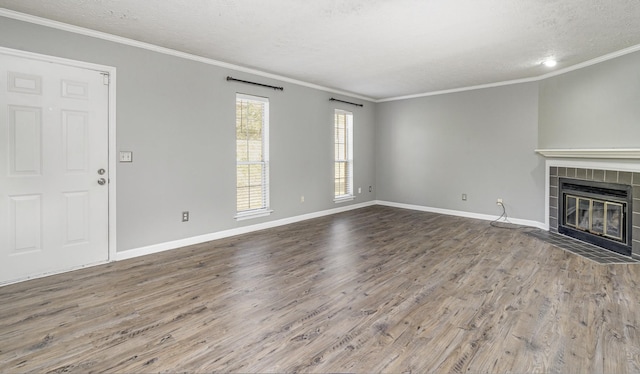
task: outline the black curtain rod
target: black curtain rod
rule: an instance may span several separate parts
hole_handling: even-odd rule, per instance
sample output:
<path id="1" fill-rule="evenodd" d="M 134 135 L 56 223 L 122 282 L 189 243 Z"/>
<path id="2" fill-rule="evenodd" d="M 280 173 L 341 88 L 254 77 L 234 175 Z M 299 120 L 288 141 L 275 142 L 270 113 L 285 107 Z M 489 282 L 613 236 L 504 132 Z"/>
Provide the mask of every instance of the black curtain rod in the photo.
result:
<path id="1" fill-rule="evenodd" d="M 363 107 L 363 104 L 361 104 L 345 101 L 339 99 L 331 98 L 330 97 L 330 101 L 335 101 L 344 103 L 349 104 L 356 106 Z"/>
<path id="2" fill-rule="evenodd" d="M 283 91 L 285 89 L 282 87 L 275 86 L 263 84 L 249 81 L 237 79 L 230 76 L 227 76 L 226 80 L 229 81 L 235 81 L 250 84 L 264 87 L 271 88 L 275 90 L 279 90 Z"/>

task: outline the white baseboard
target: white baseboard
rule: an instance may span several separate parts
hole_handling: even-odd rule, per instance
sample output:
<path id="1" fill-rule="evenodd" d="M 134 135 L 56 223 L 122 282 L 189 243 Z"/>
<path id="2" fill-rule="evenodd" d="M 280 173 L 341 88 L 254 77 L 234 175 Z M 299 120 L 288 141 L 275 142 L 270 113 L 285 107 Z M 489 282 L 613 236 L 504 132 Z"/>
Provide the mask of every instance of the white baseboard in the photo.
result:
<path id="1" fill-rule="evenodd" d="M 435 213 L 491 221 L 498 219 L 500 217 L 496 216 L 475 213 L 422 206 L 384 201 L 377 200 L 367 202 L 291 217 L 274 221 L 216 232 L 188 238 L 146 246 L 120 252 L 116 253 L 115 261 L 123 260 L 183 247 L 198 244 L 209 241 L 216 240 L 266 229 L 285 225 L 311 219 L 352 210 L 375 205 L 380 205 Z M 548 230 L 544 223 L 528 220 L 513 218 L 509 218 L 508 222 L 519 225 L 528 226 Z"/>
<path id="2" fill-rule="evenodd" d="M 0 287 L 6 286 L 8 285 L 36 279 L 55 275 L 69 272 L 82 269 L 96 266 L 106 264 L 110 261 L 99 261 L 99 262 L 82 265 L 59 270 L 32 275 L 3 282 L 0 282 Z"/>
<path id="3" fill-rule="evenodd" d="M 115 261 L 124 260 L 174 249 L 205 242 L 248 233 L 255 231 L 276 227 L 307 220 L 375 205 L 379 205 L 428 212 L 491 221 L 498 219 L 500 217 L 489 215 L 415 205 L 377 200 L 357 204 L 344 206 L 337 208 L 291 217 L 274 221 L 222 231 L 143 247 L 137 248 L 116 253 Z M 102 264 L 107 262 L 100 262 L 102 263 L 91 264 L 61 271 L 15 280 L 0 284 L 2 286 L 30 279 L 37 278 Z M 539 228 L 544 230 L 548 230 L 545 224 L 540 222 L 513 218 L 509 218 L 509 222 L 520 225 Z"/>
<path id="4" fill-rule="evenodd" d="M 434 213 L 477 219 L 489 221 L 494 221 L 500 218 L 500 216 L 489 215 L 469 212 L 437 208 L 415 205 L 377 200 L 374 202 L 378 205 L 401 208 Z M 544 223 L 535 221 L 508 217 L 508 221 L 500 220 L 500 222 L 508 222 L 519 225 L 539 228 L 544 230 L 548 230 L 548 228 Z"/>
<path id="5" fill-rule="evenodd" d="M 370 206 L 377 204 L 374 200 L 367 202 L 316 212 L 306 214 L 263 223 L 226 230 L 188 238 L 146 246 L 125 251 L 117 252 L 115 259 L 117 261 L 165 251 L 214 240 L 216 240 L 266 229 L 285 225 L 311 219 L 343 212 Z"/>

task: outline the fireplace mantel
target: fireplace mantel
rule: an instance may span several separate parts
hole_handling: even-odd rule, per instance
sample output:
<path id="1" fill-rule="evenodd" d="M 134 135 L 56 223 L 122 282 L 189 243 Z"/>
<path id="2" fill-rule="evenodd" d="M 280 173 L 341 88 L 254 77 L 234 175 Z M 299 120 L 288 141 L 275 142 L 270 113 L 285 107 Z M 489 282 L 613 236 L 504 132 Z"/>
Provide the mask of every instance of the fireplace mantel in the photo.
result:
<path id="1" fill-rule="evenodd" d="M 640 159 L 640 148 L 613 148 L 607 149 L 604 148 L 600 149 L 537 149 L 534 151 L 548 158 L 579 158 L 602 159 Z"/>

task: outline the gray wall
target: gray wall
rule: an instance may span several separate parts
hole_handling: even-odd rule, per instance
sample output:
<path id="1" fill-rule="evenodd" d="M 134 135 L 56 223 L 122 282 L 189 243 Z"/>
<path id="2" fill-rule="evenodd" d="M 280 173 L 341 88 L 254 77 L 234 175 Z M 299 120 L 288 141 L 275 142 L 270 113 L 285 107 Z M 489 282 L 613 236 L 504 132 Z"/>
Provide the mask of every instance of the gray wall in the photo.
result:
<path id="1" fill-rule="evenodd" d="M 354 113 L 355 187 L 362 186 L 362 192 L 351 204 L 373 200 L 376 194 L 368 192 L 368 186 L 375 183 L 374 147 L 375 143 L 374 104 L 365 101 L 363 108 L 330 102 L 329 98 L 335 94 L 255 76 L 167 55 L 10 19 L 0 17 L 0 46 L 117 67 L 117 150 L 132 150 L 134 163 L 117 165 L 117 250 L 122 251 L 268 221 L 345 206 L 333 203 L 333 108 L 349 110 Z M 274 212 L 270 217 L 239 222 L 235 222 L 235 92 L 270 97 L 270 117 L 271 204 Z M 226 75 L 285 87 L 283 92 L 244 84 L 227 82 Z M 190 210 L 190 223 L 181 223 L 182 210 Z M 305 203 L 300 203 L 300 195 L 305 195 Z M 352 101 L 363 100 L 343 98 Z"/>
<path id="2" fill-rule="evenodd" d="M 510 217 L 544 222 L 544 159 L 532 151 L 537 148 L 579 148 L 640 147 L 640 52 L 538 82 L 382 103 L 366 103 L 363 108 L 329 102 L 329 93 L 115 43 L 0 17 L 0 46 L 113 66 L 117 67 L 117 149 L 134 151 L 133 164 L 118 164 L 117 205 L 118 251 L 334 208 L 332 197 L 332 117 L 334 107 L 354 112 L 355 152 L 355 187 L 363 191 L 352 204 L 374 199 L 497 216 L 502 212 L 494 200 L 503 198 Z M 236 92 L 270 97 L 271 107 L 271 204 L 275 212 L 267 218 L 238 222 L 234 221 L 235 205 L 234 101 Z M 227 75 L 286 87 L 284 92 L 224 81 Z M 191 211 L 191 222 L 180 223 L 180 211 Z M 466 203 L 460 199 L 463 193 L 469 195 Z"/>
<path id="3" fill-rule="evenodd" d="M 540 106 L 539 117 L 539 148 L 613 148 L 640 147 L 640 51 L 587 67 L 540 81 L 539 102 Z"/>
<path id="4" fill-rule="evenodd" d="M 376 110 L 377 134 L 377 198 L 381 200 L 498 216 L 502 211 L 496 204 L 496 198 L 503 198 L 509 217 L 544 222 L 544 159 L 533 152 L 537 148 L 538 96 L 538 83 L 528 83 L 397 101 L 378 103 Z M 460 200 L 463 193 L 468 195 L 468 201 Z"/>

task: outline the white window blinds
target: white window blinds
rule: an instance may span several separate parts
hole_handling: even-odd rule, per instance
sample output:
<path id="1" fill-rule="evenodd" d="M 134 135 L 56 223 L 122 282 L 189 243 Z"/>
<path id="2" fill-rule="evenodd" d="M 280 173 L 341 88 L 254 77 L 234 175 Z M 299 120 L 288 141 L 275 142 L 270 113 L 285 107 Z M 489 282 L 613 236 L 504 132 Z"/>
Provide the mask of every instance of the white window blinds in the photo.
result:
<path id="1" fill-rule="evenodd" d="M 236 152 L 237 158 L 236 167 L 237 171 L 236 188 L 237 217 L 261 213 L 269 210 L 269 169 L 268 144 L 269 102 L 266 98 L 237 94 L 236 99 Z"/>
<path id="2" fill-rule="evenodd" d="M 334 200 L 349 199 L 353 197 L 353 114 L 349 112 L 341 110 L 335 110 L 334 129 Z"/>

